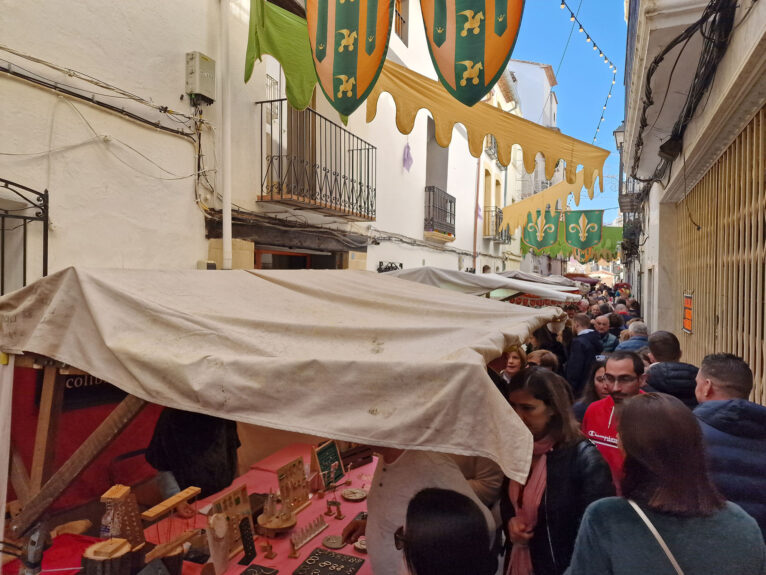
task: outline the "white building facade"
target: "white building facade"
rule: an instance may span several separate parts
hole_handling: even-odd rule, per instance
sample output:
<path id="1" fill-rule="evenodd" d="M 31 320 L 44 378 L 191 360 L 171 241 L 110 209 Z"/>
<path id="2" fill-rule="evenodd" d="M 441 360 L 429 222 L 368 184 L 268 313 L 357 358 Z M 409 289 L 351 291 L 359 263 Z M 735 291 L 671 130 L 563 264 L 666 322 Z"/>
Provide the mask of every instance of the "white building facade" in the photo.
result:
<path id="1" fill-rule="evenodd" d="M 498 209 L 521 197 L 521 155 L 518 149 L 508 169 L 496 163 L 491 144 L 479 160 L 469 154 L 465 130 L 457 125 L 449 148 L 441 149 L 433 139 L 433 123 L 427 112 L 421 111 L 409 136 L 397 132 L 392 98 L 382 95 L 375 120 L 367 125 L 363 106 L 351 116 L 346 128 L 317 89 L 312 111 L 296 113 L 283 102 L 285 82 L 279 63 L 269 57 L 257 64 L 249 84 L 242 82 L 250 6 L 247 0 L 154 3 L 143 0 L 112 6 L 90 0 L 45 5 L 0 0 L 0 102 L 0 185 L 0 211 L 28 216 L 23 225 L 4 219 L 2 291 L 6 293 L 42 275 L 70 266 L 149 268 L 195 268 L 212 259 L 221 266 L 222 198 L 230 186 L 233 211 L 234 267 L 350 267 L 368 269 L 430 265 L 453 269 L 501 270 L 519 268 L 519 241 L 500 233 Z M 387 57 L 435 80 L 417 2 L 400 2 Z M 186 54 L 197 51 L 216 62 L 215 102 L 194 106 L 185 93 Z M 366 195 L 349 209 L 318 209 L 294 191 L 306 186 L 314 195 L 338 193 L 337 188 L 348 182 Z M 505 74 L 488 99 L 510 113 L 521 114 L 518 87 L 511 74 Z M 448 199 L 449 211 L 438 216 L 453 228 L 446 234 L 432 234 L 434 193 Z M 40 196 L 25 190 L 47 194 L 47 240 L 42 222 L 33 219 Z M 305 175 L 333 173 L 335 181 L 307 183 Z M 350 158 L 344 165 L 330 165 L 323 153 Z M 406 146 L 413 162 L 407 170 L 404 160 Z M 273 195 L 289 187 L 292 198 Z M 229 18 L 221 20 L 225 4 Z"/>

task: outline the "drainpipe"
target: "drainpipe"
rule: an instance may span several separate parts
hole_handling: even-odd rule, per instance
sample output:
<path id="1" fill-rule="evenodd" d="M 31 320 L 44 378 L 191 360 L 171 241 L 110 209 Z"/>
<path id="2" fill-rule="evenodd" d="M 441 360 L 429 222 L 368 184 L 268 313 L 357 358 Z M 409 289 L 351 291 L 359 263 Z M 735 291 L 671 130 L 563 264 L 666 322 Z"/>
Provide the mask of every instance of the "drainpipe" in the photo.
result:
<path id="1" fill-rule="evenodd" d="M 222 268 L 229 271 L 232 267 L 232 214 L 231 191 L 231 101 L 229 71 L 229 22 L 230 18 L 229 5 L 229 0 L 220 0 L 220 47 L 222 96 L 221 100 L 222 116 L 222 186 L 223 190 L 222 197 L 222 245 L 223 257 Z"/>
<path id="2" fill-rule="evenodd" d="M 474 216 L 473 252 L 473 262 L 474 274 L 477 270 L 477 241 L 478 225 L 479 203 L 479 193 L 481 169 L 481 155 L 477 160 L 476 183 L 475 211 Z"/>

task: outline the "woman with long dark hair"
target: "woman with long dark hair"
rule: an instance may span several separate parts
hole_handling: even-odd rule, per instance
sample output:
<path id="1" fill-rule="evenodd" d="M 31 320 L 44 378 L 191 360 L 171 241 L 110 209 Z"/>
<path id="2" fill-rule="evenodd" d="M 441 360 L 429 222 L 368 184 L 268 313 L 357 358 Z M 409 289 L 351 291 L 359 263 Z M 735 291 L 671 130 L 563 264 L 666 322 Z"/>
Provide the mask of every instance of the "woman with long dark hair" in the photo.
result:
<path id="1" fill-rule="evenodd" d="M 403 551 L 408 571 L 412 575 L 494 575 L 498 561 L 490 546 L 490 538 L 486 520 L 476 503 L 466 496 L 455 491 L 435 488 L 427 488 L 417 493 L 409 503 L 406 516 L 406 525 L 399 528 L 394 535 L 394 541 L 397 548 Z"/>
<path id="2" fill-rule="evenodd" d="M 606 358 L 598 359 L 593 363 L 590 374 L 583 389 L 580 399 L 572 406 L 576 421 L 582 421 L 585 413 L 589 405 L 594 402 L 607 397 L 608 393 L 608 385 L 605 378 L 605 372 Z"/>
<path id="3" fill-rule="evenodd" d="M 592 501 L 615 494 L 609 469 L 596 447 L 583 437 L 578 424 L 573 417 L 569 384 L 561 377 L 544 368 L 533 367 L 526 370 L 511 382 L 508 398 L 511 405 L 530 431 L 534 440 L 533 457 L 529 476 L 525 484 L 507 480 L 501 492 L 501 514 L 507 539 L 506 574 L 513 575 L 561 575 L 569 564 L 579 524 L 586 508 Z"/>
<path id="4" fill-rule="evenodd" d="M 569 575 L 704 574 L 727 575 L 763 575 L 766 571 L 766 550 L 758 524 L 738 506 L 724 500 L 709 480 L 700 428 L 694 414 L 677 398 L 665 394 L 649 393 L 638 395 L 624 403 L 618 428 L 621 447 L 625 451 L 624 478 L 621 485 L 623 497 L 608 498 L 594 503 L 587 509 L 580 528 Z"/>

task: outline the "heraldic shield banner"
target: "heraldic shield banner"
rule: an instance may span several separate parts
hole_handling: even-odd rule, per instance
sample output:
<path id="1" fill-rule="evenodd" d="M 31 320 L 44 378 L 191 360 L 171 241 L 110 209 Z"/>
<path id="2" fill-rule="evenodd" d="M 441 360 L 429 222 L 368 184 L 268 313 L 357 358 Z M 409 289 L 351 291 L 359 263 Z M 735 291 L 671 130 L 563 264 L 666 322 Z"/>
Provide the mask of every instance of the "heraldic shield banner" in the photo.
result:
<path id="1" fill-rule="evenodd" d="M 490 91 L 505 69 L 514 47 L 521 22 L 525 0 L 421 0 L 421 9 L 431 58 L 441 83 L 455 99 L 470 107 L 478 102 Z"/>
<path id="2" fill-rule="evenodd" d="M 565 242 L 571 247 L 581 250 L 586 250 L 595 246 L 601 242 L 602 236 L 603 210 L 588 210 L 586 211 L 573 211 L 565 213 Z"/>
<path id="3" fill-rule="evenodd" d="M 316 73 L 320 86 L 331 105 L 342 115 L 348 116 L 361 105 L 370 93 L 381 71 L 386 55 L 392 27 L 394 0 L 308 0 L 306 8 L 309 36 Z"/>
<path id="4" fill-rule="evenodd" d="M 522 239 L 527 245 L 538 250 L 548 247 L 556 243 L 558 236 L 558 231 L 560 212 L 551 212 L 549 209 L 544 212 L 537 210 L 534 215 L 530 212 L 527 216 L 527 221 L 523 229 Z"/>

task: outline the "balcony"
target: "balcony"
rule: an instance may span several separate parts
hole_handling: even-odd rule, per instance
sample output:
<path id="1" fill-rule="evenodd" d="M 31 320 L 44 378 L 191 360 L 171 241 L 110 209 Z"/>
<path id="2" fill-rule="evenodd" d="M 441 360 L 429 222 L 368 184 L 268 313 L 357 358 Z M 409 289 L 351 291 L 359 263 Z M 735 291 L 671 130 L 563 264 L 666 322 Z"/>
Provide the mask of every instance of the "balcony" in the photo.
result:
<path id="1" fill-rule="evenodd" d="M 430 186 L 425 188 L 425 202 L 424 235 L 425 239 L 441 242 L 455 241 L 456 201 L 455 197 L 434 186 Z"/>
<path id="2" fill-rule="evenodd" d="M 502 219 L 503 216 L 501 208 L 490 206 L 485 206 L 483 213 L 483 238 L 499 241 L 500 240 Z"/>
<path id="3" fill-rule="evenodd" d="M 641 196 L 639 184 L 631 178 L 627 178 L 629 179 L 625 182 L 619 195 L 618 202 L 622 214 L 637 213 L 641 211 Z"/>
<path id="4" fill-rule="evenodd" d="M 346 129 L 311 109 L 297 111 L 290 107 L 285 99 L 256 102 L 260 129 L 261 153 L 259 163 L 259 176 L 260 188 L 257 201 L 278 203 L 311 210 L 352 220 L 374 221 L 376 213 L 376 148 Z"/>

